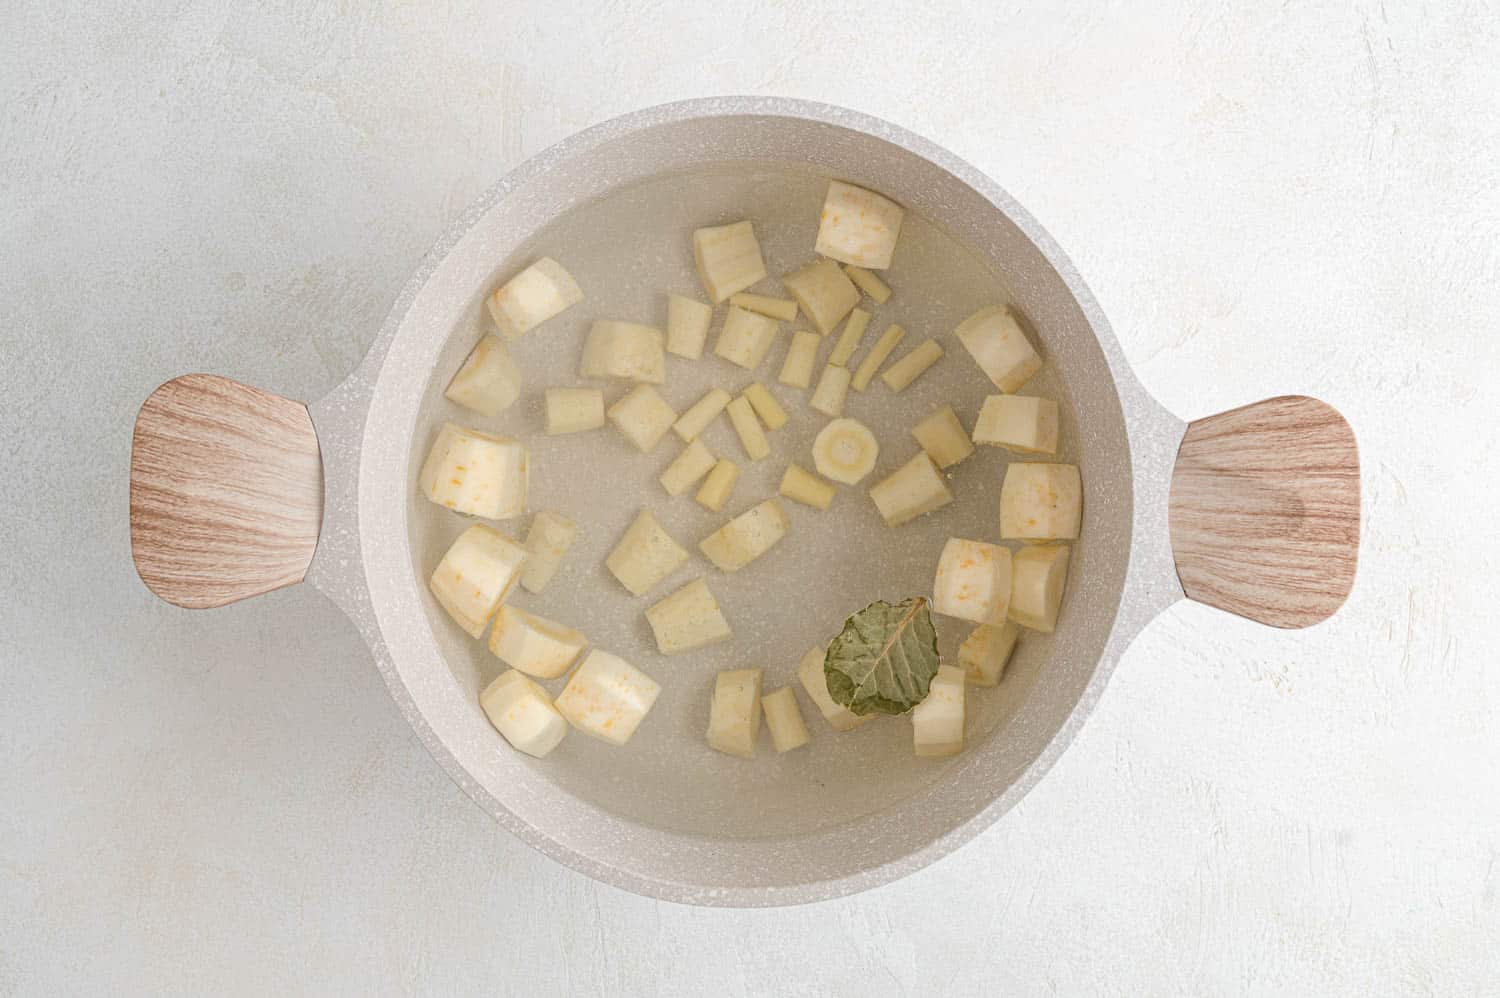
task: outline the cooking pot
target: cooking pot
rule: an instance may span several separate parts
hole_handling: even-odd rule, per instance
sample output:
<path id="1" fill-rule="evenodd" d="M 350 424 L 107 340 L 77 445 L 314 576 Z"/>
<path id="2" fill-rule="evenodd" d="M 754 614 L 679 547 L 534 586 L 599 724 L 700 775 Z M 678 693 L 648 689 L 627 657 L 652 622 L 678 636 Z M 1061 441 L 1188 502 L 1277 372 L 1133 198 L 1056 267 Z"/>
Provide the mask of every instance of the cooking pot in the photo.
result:
<path id="1" fill-rule="evenodd" d="M 506 828 L 565 865 L 631 891 L 681 902 L 747 906 L 810 902 L 878 885 L 935 861 L 995 821 L 1039 780 L 1076 734 L 1131 640 L 1163 609 L 1186 597 L 1275 626 L 1305 627 L 1335 612 L 1353 584 L 1359 533 L 1359 462 L 1351 429 L 1332 407 L 1305 397 L 1279 397 L 1185 424 L 1139 385 L 1097 303 L 1051 237 L 991 179 L 930 142 L 867 114 L 787 99 L 728 98 L 679 102 L 623 116 L 577 134 L 514 169 L 455 222 L 406 284 L 363 363 L 336 390 L 310 406 L 209 374 L 166 383 L 144 403 L 134 431 L 131 488 L 132 547 L 141 579 L 162 598 L 185 607 L 214 607 L 304 580 L 333 600 L 356 625 L 407 720 L 452 779 Z M 1027 390 L 1061 402 L 1063 455 L 1081 468 L 1086 502 L 1064 607 L 1054 635 L 1026 634 L 1000 687 L 971 690 L 966 751 L 947 761 L 914 758 L 908 721 L 898 717 L 836 735 L 803 703 L 818 737 L 801 751 L 743 761 L 708 751 L 702 739 L 715 669 L 763 665 L 769 686 L 790 681 L 801 652 L 836 633 L 844 616 L 876 597 L 898 599 L 928 591 L 943 537 L 994 539 L 1003 452 L 992 447 L 950 470 L 958 503 L 900 528 L 885 528 L 860 489 L 845 489 L 828 513 L 796 508 L 790 542 L 733 577 L 703 568 L 737 634 L 731 643 L 669 660 L 657 655 L 635 602 L 598 565 L 638 509 L 649 506 L 688 547 L 728 516 L 773 493 L 787 459 L 803 462 L 818 423 L 799 396 L 771 383 L 795 418 L 776 437 L 777 460 L 757 462 L 721 516 L 663 496 L 653 479 L 669 456 L 641 458 L 610 429 L 559 439 L 538 432 L 541 387 L 573 383 L 581 335 L 593 317 L 662 323 L 662 292 L 696 293 L 688 235 L 694 227 L 752 217 L 775 274 L 810 260 L 822 192 L 831 176 L 880 191 L 908 209 L 900 247 L 887 277 L 897 290 L 871 329 L 895 320 L 944 346 L 945 359 L 899 396 L 877 384 L 848 403 L 882 440 L 878 478 L 917 452 L 907 431 L 922 414 L 947 401 L 970 423 L 990 387 L 951 335 L 956 322 L 983 305 L 1010 302 L 1026 319 L 1047 367 Z M 438 609 L 424 581 L 464 521 L 421 497 L 414 478 L 437 425 L 447 418 L 522 436 L 532 448 L 532 509 L 557 509 L 580 522 L 579 540 L 554 585 L 532 608 L 585 630 L 592 642 L 632 661 L 664 685 L 662 698 L 630 744 L 617 748 L 575 734 L 540 761 L 508 749 L 479 710 L 477 693 L 502 667 Z M 522 403 L 488 422 L 443 400 L 447 380 L 487 325 L 483 299 L 502 279 L 542 254 L 560 258 L 583 285 L 588 300 L 515 344 L 528 387 Z M 678 409 L 741 372 L 715 360 L 672 361 L 665 393 Z M 946 653 L 963 632 L 939 619 Z"/>

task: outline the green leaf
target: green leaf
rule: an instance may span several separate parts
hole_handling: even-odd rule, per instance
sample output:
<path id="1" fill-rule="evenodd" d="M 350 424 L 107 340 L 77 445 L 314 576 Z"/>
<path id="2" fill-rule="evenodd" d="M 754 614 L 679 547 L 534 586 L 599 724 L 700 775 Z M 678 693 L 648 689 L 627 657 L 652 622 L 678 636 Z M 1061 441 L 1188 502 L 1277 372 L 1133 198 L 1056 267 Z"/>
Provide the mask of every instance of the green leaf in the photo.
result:
<path id="1" fill-rule="evenodd" d="M 848 618 L 841 633 L 832 641 L 825 658 L 824 669 L 828 691 L 833 700 L 858 715 L 881 713 L 894 715 L 906 713 L 928 696 L 929 685 L 940 664 L 936 634 L 926 597 L 916 597 L 894 605 L 879 600 Z"/>

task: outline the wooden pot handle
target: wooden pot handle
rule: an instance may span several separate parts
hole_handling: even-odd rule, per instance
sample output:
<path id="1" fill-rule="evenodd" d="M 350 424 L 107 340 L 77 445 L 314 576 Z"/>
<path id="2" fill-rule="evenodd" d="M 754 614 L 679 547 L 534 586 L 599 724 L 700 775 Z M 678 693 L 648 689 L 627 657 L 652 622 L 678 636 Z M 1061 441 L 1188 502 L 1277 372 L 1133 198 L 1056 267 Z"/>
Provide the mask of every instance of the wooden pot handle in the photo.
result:
<path id="1" fill-rule="evenodd" d="M 130 478 L 130 528 L 133 559 L 142 581 L 163 600 L 189 609 L 217 607 L 303 581 L 316 549 L 323 509 L 323 468 L 316 434 L 306 405 L 222 377 L 197 373 L 173 379 L 156 389 L 141 406 L 134 426 Z"/>
<path id="2" fill-rule="evenodd" d="M 1169 500 L 1170 535 L 1178 573 L 1187 597 L 1263 623 L 1286 628 L 1305 627 L 1328 618 L 1347 600 L 1355 578 L 1360 532 L 1360 481 L 1358 447 L 1352 430 L 1339 411 L 1316 399 L 1285 395 L 1195 421 L 1188 426 L 1174 468 Z"/>

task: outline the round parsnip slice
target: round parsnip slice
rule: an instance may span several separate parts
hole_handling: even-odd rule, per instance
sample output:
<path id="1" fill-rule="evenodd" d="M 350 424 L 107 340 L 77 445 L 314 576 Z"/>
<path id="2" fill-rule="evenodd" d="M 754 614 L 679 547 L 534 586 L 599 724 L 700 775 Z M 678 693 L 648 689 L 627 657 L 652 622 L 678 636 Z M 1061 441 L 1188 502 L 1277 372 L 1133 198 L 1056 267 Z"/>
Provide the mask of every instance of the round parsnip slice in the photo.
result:
<path id="1" fill-rule="evenodd" d="M 848 485 L 856 484 L 873 470 L 879 455 L 879 446 L 874 434 L 862 423 L 850 417 L 831 420 L 818 434 L 813 445 L 814 463 L 819 473 L 828 479 Z"/>

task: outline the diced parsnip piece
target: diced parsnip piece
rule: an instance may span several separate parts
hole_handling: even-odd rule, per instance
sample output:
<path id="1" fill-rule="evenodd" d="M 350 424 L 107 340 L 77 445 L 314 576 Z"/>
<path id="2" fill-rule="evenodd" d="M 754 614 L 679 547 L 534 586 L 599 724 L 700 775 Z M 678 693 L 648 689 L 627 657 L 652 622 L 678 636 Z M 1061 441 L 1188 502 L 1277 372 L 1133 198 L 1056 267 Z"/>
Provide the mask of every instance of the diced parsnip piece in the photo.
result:
<path id="1" fill-rule="evenodd" d="M 548 435 L 560 435 L 596 429 L 605 424 L 605 409 L 602 390 L 586 388 L 550 388 L 545 391 L 546 431 Z"/>
<path id="2" fill-rule="evenodd" d="M 963 321 L 955 330 L 956 335 L 981 369 L 1002 392 L 1013 393 L 1020 389 L 1042 366 L 1042 361 L 1023 331 L 1013 310 L 1004 306 L 992 306 L 975 313 Z"/>
<path id="3" fill-rule="evenodd" d="M 754 758 L 761 720 L 761 695 L 762 669 L 723 670 L 717 674 L 707 733 L 708 744 L 715 750 L 744 758 Z"/>
<path id="4" fill-rule="evenodd" d="M 512 340 L 584 299 L 583 293 L 571 275 L 555 260 L 544 256 L 522 271 L 495 291 L 487 300 L 488 310 L 501 335 Z"/>
<path id="5" fill-rule="evenodd" d="M 927 416 L 912 429 L 912 434 L 923 449 L 940 469 L 950 468 L 973 454 L 974 446 L 951 405 L 944 405 Z"/>
<path id="6" fill-rule="evenodd" d="M 580 666 L 573 672 L 554 706 L 572 726 L 585 733 L 614 745 L 622 745 L 628 742 L 656 701 L 661 689 L 657 682 L 626 661 L 610 653 L 595 649 L 589 652 Z"/>
<path id="7" fill-rule="evenodd" d="M 718 603 L 702 578 L 684 586 L 646 610 L 645 614 L 652 629 L 659 650 L 662 654 L 671 655 L 728 640 L 732 637 L 732 631 Z"/>
<path id="8" fill-rule="evenodd" d="M 784 276 L 783 283 L 820 333 L 826 336 L 859 303 L 860 295 L 858 290 L 836 263 L 827 259 L 820 259 Z"/>
<path id="9" fill-rule="evenodd" d="M 864 391 L 872 379 L 899 344 L 905 333 L 905 329 L 899 325 L 893 324 L 886 329 L 872 346 L 857 368 L 851 383 L 857 391 Z"/>
<path id="10" fill-rule="evenodd" d="M 1054 631 L 1067 579 L 1071 549 L 1067 544 L 1024 545 L 1013 557 L 1012 597 L 1008 616 L 1019 625 L 1045 633 Z"/>
<path id="11" fill-rule="evenodd" d="M 750 403 L 756 414 L 769 431 L 775 431 L 784 426 L 788 418 L 784 409 L 762 383 L 755 382 L 745 388 L 743 395 Z"/>
<path id="12" fill-rule="evenodd" d="M 508 536 L 488 526 L 476 524 L 467 528 L 451 545 L 430 577 L 429 586 L 438 603 L 462 629 L 472 637 L 478 638 L 518 578 L 526 559 L 526 550 Z"/>
<path id="13" fill-rule="evenodd" d="M 834 497 L 835 491 L 834 487 L 798 465 L 794 463 L 788 465 L 780 484 L 779 495 L 822 511 L 828 510 Z"/>
<path id="14" fill-rule="evenodd" d="M 722 226 L 700 228 L 693 232 L 693 249 L 698 274 L 709 299 L 717 304 L 763 280 L 767 275 L 760 248 L 749 219 Z"/>
<path id="15" fill-rule="evenodd" d="M 659 477 L 660 482 L 669 495 L 680 496 L 706 475 L 716 463 L 716 458 L 701 441 L 695 439 L 686 445 L 682 451 L 662 473 Z"/>
<path id="16" fill-rule="evenodd" d="M 950 538 L 943 548 L 935 574 L 933 608 L 936 612 L 981 624 L 1001 625 L 1005 622 L 1010 599 L 1012 555 L 1010 549 L 1002 546 L 958 538 Z"/>
<path id="17" fill-rule="evenodd" d="M 879 453 L 879 445 L 873 433 L 862 423 L 851 418 L 839 418 L 831 421 L 818 433 L 813 445 L 814 463 L 819 473 L 836 482 L 851 485 L 856 484 L 874 469 Z"/>
<path id="18" fill-rule="evenodd" d="M 695 497 L 698 503 L 713 512 L 721 511 L 740 477 L 740 468 L 729 459 L 720 458 L 705 479 Z"/>
<path id="19" fill-rule="evenodd" d="M 809 407 L 816 411 L 832 418 L 841 417 L 844 411 L 851 375 L 847 368 L 829 365 L 824 368 L 817 385 L 809 401 Z"/>
<path id="20" fill-rule="evenodd" d="M 606 558 L 606 565 L 623 586 L 635 596 L 642 595 L 668 576 L 688 560 L 689 552 L 676 542 L 660 525 L 649 510 L 641 510 L 620 541 Z"/>
<path id="21" fill-rule="evenodd" d="M 720 414 L 731 399 L 730 393 L 714 387 L 682 414 L 673 425 L 673 431 L 685 442 L 689 442 L 697 438 Z"/>
<path id="22" fill-rule="evenodd" d="M 512 668 L 541 680 L 557 678 L 570 669 L 587 645 L 587 639 L 580 631 L 509 605 L 502 605 L 496 615 L 488 644 L 490 652 Z"/>
<path id="23" fill-rule="evenodd" d="M 554 576 L 564 556 L 576 537 L 576 525 L 571 519 L 553 512 L 543 511 L 534 515 L 525 543 L 527 558 L 520 580 L 521 585 L 528 591 L 535 594 L 542 593 Z"/>
<path id="24" fill-rule="evenodd" d="M 840 732 L 852 730 L 874 719 L 876 715 L 858 715 L 833 700 L 827 689 L 825 667 L 826 651 L 820 647 L 813 647 L 802 657 L 797 670 L 797 676 L 804 689 L 832 728 Z"/>
<path id="25" fill-rule="evenodd" d="M 509 519 L 525 512 L 530 464 L 527 449 L 517 441 L 448 423 L 443 423 L 419 474 L 420 487 L 428 499 L 437 504 L 464 514 L 495 520 Z"/>
<path id="26" fill-rule="evenodd" d="M 810 737 L 793 690 L 789 685 L 762 696 L 761 701 L 764 718 L 776 752 L 783 753 L 800 747 L 808 743 Z"/>
<path id="27" fill-rule="evenodd" d="M 487 416 L 493 416 L 513 404 L 519 395 L 521 386 L 521 374 L 503 340 L 493 334 L 486 334 L 472 350 L 450 383 L 444 394 L 451 401 Z"/>
<path id="28" fill-rule="evenodd" d="M 643 453 L 651 452 L 677 420 L 677 414 L 651 385 L 643 384 L 633 389 L 607 409 L 608 418 L 633 445 Z"/>
<path id="29" fill-rule="evenodd" d="M 849 264 L 870 269 L 889 268 L 901 227 L 904 210 L 890 199 L 869 190 L 839 181 L 831 181 L 825 198 L 815 249 L 821 255 Z"/>
<path id="30" fill-rule="evenodd" d="M 986 398 L 974 428 L 973 437 L 975 443 L 1001 446 L 1017 452 L 1050 456 L 1056 454 L 1059 431 L 1059 409 L 1056 401 L 1041 398 L 1015 395 L 991 395 Z"/>
<path id="31" fill-rule="evenodd" d="M 936 340 L 928 339 L 895 362 L 880 375 L 882 379 L 892 392 L 901 392 L 912 383 L 943 356 L 943 350 Z"/>
<path id="32" fill-rule="evenodd" d="M 954 497 L 936 466 L 925 452 L 920 452 L 903 466 L 870 489 L 870 495 L 886 523 L 892 527 L 900 525 L 952 502 Z"/>
<path id="33" fill-rule="evenodd" d="M 857 348 L 871 320 L 871 314 L 863 309 L 856 308 L 851 311 L 827 363 L 836 366 L 845 367 Z"/>
<path id="34" fill-rule="evenodd" d="M 513 748 L 538 758 L 546 756 L 567 735 L 568 725 L 562 714 L 558 712 L 544 688 L 515 669 L 508 669 L 486 687 L 480 696 L 481 707 L 492 724 Z"/>
<path id="35" fill-rule="evenodd" d="M 1001 538 L 1031 540 L 1074 540 L 1080 531 L 1082 496 L 1080 475 L 1077 466 L 1068 464 L 1013 462 L 1007 466 L 1000 499 Z"/>
<path id="36" fill-rule="evenodd" d="M 822 339 L 820 335 L 811 331 L 801 330 L 793 333 L 790 345 L 777 379 L 784 385 L 804 389 L 809 387 Z"/>
<path id="37" fill-rule="evenodd" d="M 730 296 L 730 304 L 782 321 L 792 321 L 797 317 L 798 306 L 795 300 L 777 298 L 755 294 L 741 292 Z"/>
<path id="38" fill-rule="evenodd" d="M 736 571 L 763 555 L 786 535 L 789 525 L 787 514 L 776 498 L 766 500 L 731 520 L 700 543 L 700 550 L 715 566 L 726 572 Z"/>
<path id="39" fill-rule="evenodd" d="M 587 378 L 616 379 L 659 384 L 665 382 L 664 335 L 660 329 L 636 323 L 608 320 L 593 322 L 586 340 L 580 366 L 580 376 Z"/>
<path id="40" fill-rule="evenodd" d="M 762 363 L 774 342 L 779 326 L 776 320 L 735 306 L 729 306 L 714 349 L 716 355 L 749 370 L 754 370 Z"/>
<path id="41" fill-rule="evenodd" d="M 730 401 L 725 408 L 731 423 L 749 459 L 753 461 L 762 459 L 770 453 L 769 443 L 748 399 L 742 395 Z"/>
<path id="42" fill-rule="evenodd" d="M 965 674 L 960 668 L 943 664 L 931 681 L 928 696 L 911 710 L 915 754 L 920 757 L 945 757 L 958 754 L 964 745 L 965 701 Z"/>
<path id="43" fill-rule="evenodd" d="M 701 358 L 713 313 L 712 307 L 696 300 L 675 294 L 668 294 L 666 350 L 675 355 L 694 360 Z"/>
<path id="44" fill-rule="evenodd" d="M 1018 639 L 1019 627 L 1014 621 L 1008 620 L 1000 626 L 984 625 L 977 626 L 960 646 L 958 654 L 959 664 L 965 671 L 967 681 L 974 685 L 993 687 L 1001 680 Z"/>
<path id="45" fill-rule="evenodd" d="M 883 304 L 891 297 L 892 289 L 879 276 L 864 268 L 846 264 L 843 269 L 856 286 L 878 304 Z"/>

